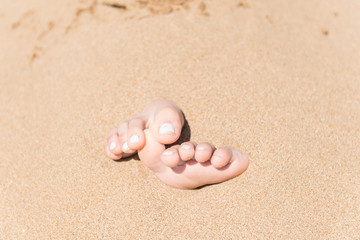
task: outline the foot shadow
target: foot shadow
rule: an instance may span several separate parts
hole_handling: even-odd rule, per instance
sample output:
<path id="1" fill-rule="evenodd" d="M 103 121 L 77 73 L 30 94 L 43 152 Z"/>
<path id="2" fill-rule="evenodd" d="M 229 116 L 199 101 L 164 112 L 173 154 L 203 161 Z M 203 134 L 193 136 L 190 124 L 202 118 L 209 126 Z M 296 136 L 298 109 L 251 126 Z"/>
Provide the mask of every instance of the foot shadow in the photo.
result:
<path id="1" fill-rule="evenodd" d="M 184 119 L 184 125 L 181 132 L 179 139 L 174 143 L 166 145 L 164 146 L 167 148 L 175 145 L 179 145 L 185 142 L 190 141 L 191 137 L 191 129 L 189 125 L 187 120 L 186 119 L 184 114 L 183 113 Z"/>
<path id="2" fill-rule="evenodd" d="M 137 152 L 135 154 L 128 157 L 119 159 L 118 160 L 114 160 L 112 161 L 120 163 L 129 161 L 134 160 L 140 161 L 140 159 Z"/>

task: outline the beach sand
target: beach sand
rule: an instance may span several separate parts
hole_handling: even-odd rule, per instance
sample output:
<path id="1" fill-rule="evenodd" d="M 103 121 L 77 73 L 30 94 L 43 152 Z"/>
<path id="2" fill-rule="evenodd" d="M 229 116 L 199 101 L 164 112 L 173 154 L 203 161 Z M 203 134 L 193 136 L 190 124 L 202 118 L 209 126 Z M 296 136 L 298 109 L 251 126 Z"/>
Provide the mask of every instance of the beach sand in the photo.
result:
<path id="1" fill-rule="evenodd" d="M 0 17 L 0 239 L 332 239 L 360 239 L 360 2 L 355 0 L 343 1 L 228 0 L 224 1 L 138 1 L 2 0 Z M 196 142 L 209 141 L 217 146 L 228 145 L 247 153 L 251 162 L 247 171 L 235 179 L 194 190 L 181 190 L 170 188 L 161 182 L 138 159 L 116 162 L 106 158 L 103 147 L 109 130 L 139 111 L 151 101 L 162 98 L 174 100 L 183 110 L 191 129 L 191 139 Z"/>

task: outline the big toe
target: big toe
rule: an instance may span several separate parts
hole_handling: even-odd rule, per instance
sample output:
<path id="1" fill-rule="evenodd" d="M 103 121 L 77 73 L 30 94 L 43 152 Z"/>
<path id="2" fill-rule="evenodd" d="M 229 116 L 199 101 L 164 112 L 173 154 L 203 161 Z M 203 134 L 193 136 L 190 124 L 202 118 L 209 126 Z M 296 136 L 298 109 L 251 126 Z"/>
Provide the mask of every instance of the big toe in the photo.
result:
<path id="1" fill-rule="evenodd" d="M 159 143 L 164 144 L 171 144 L 175 142 L 179 139 L 184 123 L 184 118 L 181 110 L 177 109 L 173 107 L 167 107 L 162 109 L 161 109 L 155 113 L 154 120 L 150 127 L 152 131 L 154 137 Z"/>

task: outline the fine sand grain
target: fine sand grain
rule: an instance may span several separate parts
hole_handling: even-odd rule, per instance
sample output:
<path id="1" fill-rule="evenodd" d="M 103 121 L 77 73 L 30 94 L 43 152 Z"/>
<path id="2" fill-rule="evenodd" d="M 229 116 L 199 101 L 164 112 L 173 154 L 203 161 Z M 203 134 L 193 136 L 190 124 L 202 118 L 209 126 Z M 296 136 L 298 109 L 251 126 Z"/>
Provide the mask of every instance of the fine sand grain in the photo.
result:
<path id="1" fill-rule="evenodd" d="M 337 1 L 333 0 L 307 1 L 259 0 L 193 1 L 42 0 L 1 0 L 0 14 L 0 239 L 332 239 L 360 239 L 360 4 L 359 0 Z M 194 190 L 177 190 L 164 185 L 137 159 L 117 163 L 106 158 L 103 148 L 109 129 L 142 109 L 148 103 L 159 98 L 172 99 L 183 109 L 191 129 L 191 140 L 213 142 L 216 146 L 229 145 L 249 155 L 251 162 L 248 170 L 240 176 L 227 182 Z"/>

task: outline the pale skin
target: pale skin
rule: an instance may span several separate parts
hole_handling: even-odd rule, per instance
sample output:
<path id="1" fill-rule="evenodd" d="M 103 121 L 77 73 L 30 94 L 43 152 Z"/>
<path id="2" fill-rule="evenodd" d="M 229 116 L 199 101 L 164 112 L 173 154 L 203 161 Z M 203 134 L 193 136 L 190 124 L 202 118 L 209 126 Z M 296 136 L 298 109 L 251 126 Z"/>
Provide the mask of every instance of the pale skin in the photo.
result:
<path id="1" fill-rule="evenodd" d="M 247 169 L 249 162 L 247 156 L 236 150 L 229 147 L 224 147 L 216 148 L 210 143 L 206 142 L 198 144 L 189 141 L 184 142 L 180 145 L 174 145 L 166 149 L 165 145 L 174 143 L 179 139 L 185 120 L 182 112 L 176 104 L 170 101 L 164 100 L 160 100 L 149 105 L 141 112 L 133 117 L 128 121 L 122 122 L 118 127 L 111 130 L 107 141 L 105 145 L 105 151 L 108 157 L 114 160 L 130 157 L 137 152 L 141 161 L 150 169 L 151 169 L 160 180 L 166 184 L 173 187 L 183 189 L 192 189 L 205 185 L 223 182 L 239 175 Z"/>

